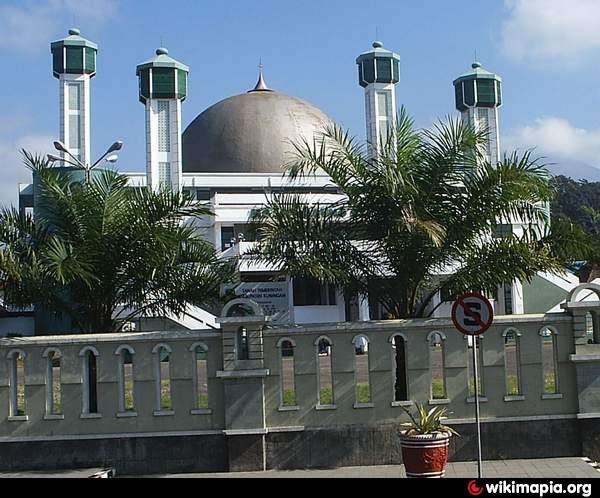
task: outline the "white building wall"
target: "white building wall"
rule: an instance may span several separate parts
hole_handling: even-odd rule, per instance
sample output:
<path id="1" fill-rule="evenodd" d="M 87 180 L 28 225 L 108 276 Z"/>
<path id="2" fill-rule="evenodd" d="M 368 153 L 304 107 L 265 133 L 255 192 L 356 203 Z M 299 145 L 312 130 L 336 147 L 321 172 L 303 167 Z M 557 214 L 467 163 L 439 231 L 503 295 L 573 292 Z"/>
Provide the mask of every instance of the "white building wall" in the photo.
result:
<path id="1" fill-rule="evenodd" d="M 344 321 L 344 316 L 340 313 L 340 309 L 338 305 L 326 305 L 318 306 L 293 306 L 293 313 L 294 321 L 296 324 L 311 323 L 318 323 L 337 322 Z"/>

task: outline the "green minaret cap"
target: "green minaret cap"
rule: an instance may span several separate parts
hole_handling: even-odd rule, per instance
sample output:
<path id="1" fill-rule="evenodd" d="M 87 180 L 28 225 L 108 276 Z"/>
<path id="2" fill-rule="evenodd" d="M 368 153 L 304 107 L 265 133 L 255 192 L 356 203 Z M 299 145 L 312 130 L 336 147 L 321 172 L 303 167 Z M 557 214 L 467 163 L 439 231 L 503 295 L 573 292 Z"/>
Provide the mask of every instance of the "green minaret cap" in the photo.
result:
<path id="1" fill-rule="evenodd" d="M 385 49 L 381 41 L 374 41 L 372 45 L 373 49 L 359 55 L 356 60 L 358 66 L 359 78 L 359 84 L 364 87 L 372 83 L 397 83 L 399 80 L 399 66 L 400 56 L 392 51 Z"/>
<path id="2" fill-rule="evenodd" d="M 502 79 L 499 75 L 485 70 L 480 62 L 474 61 L 471 66 L 471 71 L 460 76 L 453 81 L 455 89 L 455 98 L 456 108 L 460 111 L 464 111 L 472 107 L 499 107 L 502 103 L 501 87 Z"/>
<path id="3" fill-rule="evenodd" d="M 76 28 L 71 28 L 68 32 L 68 36 L 64 38 L 51 43 L 50 48 L 53 58 L 53 73 L 56 78 L 63 74 L 88 74 L 93 77 L 96 72 L 96 57 L 98 49 L 98 45 L 84 38 L 80 34 L 80 30 Z"/>
<path id="4" fill-rule="evenodd" d="M 187 95 L 187 79 L 189 71 L 189 67 L 169 56 L 169 51 L 164 47 L 159 47 L 155 52 L 155 56 L 151 59 L 136 66 L 136 74 L 139 78 L 139 97 L 141 102 L 144 103 L 149 99 L 159 98 L 160 99 L 177 99 L 184 100 Z"/>

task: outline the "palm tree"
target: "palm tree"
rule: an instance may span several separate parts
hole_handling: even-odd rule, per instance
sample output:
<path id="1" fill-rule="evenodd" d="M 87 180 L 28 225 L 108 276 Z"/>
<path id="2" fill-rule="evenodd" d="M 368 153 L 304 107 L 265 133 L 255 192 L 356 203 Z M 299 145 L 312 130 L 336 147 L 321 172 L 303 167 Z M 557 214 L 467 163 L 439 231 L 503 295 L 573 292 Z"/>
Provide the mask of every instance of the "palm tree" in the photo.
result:
<path id="1" fill-rule="evenodd" d="M 553 193 L 546 170 L 530 153 L 507 155 L 497 164 L 489 164 L 484 153 L 488 134 L 451 119 L 437 124 L 430 130 L 417 130 L 403 108 L 394 130 L 379 143 L 374 154 L 370 152 L 372 144 L 362 144 L 337 125 L 330 125 L 319 138 L 294 143 L 295 157 L 285 168 L 291 183 L 320 171 L 327 174 L 343 196 L 335 203 L 311 203 L 301 194 L 272 194 L 264 208 L 256 211 L 253 222 L 257 224 L 259 243 L 250 256 L 275 266 L 284 275 L 311 277 L 341 287 L 350 295 L 363 293 L 380 302 L 393 317 L 422 317 L 432 313 L 432 298 L 440 291 L 449 296 L 468 290 L 495 292 L 500 284 L 518 279 L 525 282 L 539 271 L 555 271 L 563 268 L 563 260 L 554 248 L 562 239 L 546 230 L 549 223 L 547 205 Z M 509 224 L 509 220 L 523 220 L 523 230 L 501 237 L 494 235 L 498 225 Z"/>
<path id="2" fill-rule="evenodd" d="M 23 214 L 11 207 L 0 209 L 0 287 L 5 303 L 17 307 L 36 306 L 70 318 L 74 330 L 82 332 L 106 332 L 119 330 L 129 318 L 148 315 L 182 314 L 189 304 L 200 305 L 215 303 L 219 298 L 219 286 L 233 275 L 231 264 L 219 260 L 212 245 L 203 239 L 195 228 L 184 222 L 189 218 L 211 215 L 210 209 L 194 202 L 189 196 L 169 190 L 155 192 L 150 189 L 127 187 L 127 178 L 112 171 L 100 171 L 88 182 L 73 181 L 61 168 L 53 168 L 42 158 L 23 151 L 25 162 L 37 177 L 35 215 Z"/>

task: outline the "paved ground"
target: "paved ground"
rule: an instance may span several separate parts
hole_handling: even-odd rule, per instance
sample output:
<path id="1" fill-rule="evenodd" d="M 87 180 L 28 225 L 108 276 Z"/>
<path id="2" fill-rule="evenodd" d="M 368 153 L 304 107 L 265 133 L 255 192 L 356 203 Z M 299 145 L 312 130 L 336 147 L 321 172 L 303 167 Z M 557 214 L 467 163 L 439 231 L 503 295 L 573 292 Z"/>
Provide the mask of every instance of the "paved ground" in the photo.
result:
<path id="1" fill-rule="evenodd" d="M 600 478 L 600 472 L 584 459 L 576 457 L 567 458 L 537 459 L 498 461 L 483 461 L 483 477 L 496 478 Z M 152 476 L 148 477 L 201 477 L 234 478 L 239 477 L 280 478 L 388 478 L 405 477 L 404 469 L 402 465 L 347 467 L 328 470 L 304 470 L 253 472 L 222 473 L 182 474 L 171 474 Z M 446 477 L 472 478 L 477 476 L 477 462 L 457 462 L 448 464 Z"/>
<path id="2" fill-rule="evenodd" d="M 483 478 L 493 478 L 600 478 L 600 472 L 587 459 L 575 457 L 567 458 L 537 459 L 498 461 L 483 461 Z M 147 477 L 168 478 L 188 477 L 201 478 L 311 478 L 390 478 L 405 477 L 403 465 L 346 467 L 336 469 L 318 470 L 272 471 L 260 472 L 212 473 L 170 474 L 143 476 Z M 57 477 L 86 478 L 103 469 L 80 469 L 51 472 L 0 472 L 0 478 L 21 477 L 38 477 L 42 478 Z M 475 462 L 457 462 L 448 464 L 446 477 L 469 478 L 477 477 L 477 467 Z"/>
<path id="3" fill-rule="evenodd" d="M 0 478 L 89 478 L 98 473 L 102 473 L 107 469 L 101 468 L 91 468 L 86 469 L 78 469 L 58 471 L 37 471 L 5 472 L 0 472 Z"/>

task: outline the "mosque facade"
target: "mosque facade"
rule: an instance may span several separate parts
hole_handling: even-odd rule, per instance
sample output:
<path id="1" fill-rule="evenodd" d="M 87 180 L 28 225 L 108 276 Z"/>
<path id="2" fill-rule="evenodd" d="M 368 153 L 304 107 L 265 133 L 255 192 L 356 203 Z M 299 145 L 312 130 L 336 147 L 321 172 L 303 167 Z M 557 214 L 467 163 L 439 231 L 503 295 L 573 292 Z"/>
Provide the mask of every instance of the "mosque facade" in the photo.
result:
<path id="1" fill-rule="evenodd" d="M 301 324 L 378 319 L 384 318 L 383 311 L 365 297 L 345 297 L 340 290 L 307 279 L 275 278 L 273 269 L 243 257 L 254 244 L 253 230 L 248 221 L 253 210 L 264 205 L 266 197 L 275 192 L 302 191 L 314 202 L 335 202 L 342 195 L 325 174 L 317 174 L 291 186 L 283 175 L 284 166 L 293 156 L 293 142 L 316 138 L 332 120 L 322 111 L 308 102 L 269 88 L 261 70 L 257 82 L 252 90 L 221 100 L 202 112 L 182 131 L 182 106 L 187 96 L 189 67 L 173 58 L 165 48 L 159 48 L 151 59 L 138 65 L 135 71 L 139 81 L 139 99 L 145 110 L 146 163 L 144 172 L 125 173 L 131 186 L 158 189 L 166 186 L 189 193 L 199 202 L 206 203 L 214 212 L 214 217 L 193 220 L 224 258 L 239 257 L 240 284 L 224 290 L 256 301 L 281 322 Z M 58 161 L 90 164 L 91 80 L 96 73 L 97 45 L 81 36 L 79 30 L 71 29 L 66 37 L 51 44 L 53 72 L 59 83 L 59 138 L 66 150 L 58 157 Z M 400 57 L 377 40 L 370 49 L 357 57 L 358 83 L 364 90 L 366 137 L 372 152 L 377 148 L 378 138 L 396 121 L 396 87 L 400 80 Z M 461 119 L 479 129 L 489 129 L 488 159 L 494 164 L 500 156 L 499 110 L 502 103 L 502 79 L 475 62 L 470 71 L 454 80 L 455 103 Z M 558 309 L 568 293 L 579 283 L 574 275 L 539 274 L 531 283 L 514 282 L 499 289 L 493 303 L 497 314 L 539 313 Z M 218 327 L 212 314 L 200 308 L 191 307 L 185 317 L 155 317 L 144 328 L 195 328 Z M 20 185 L 20 209 L 36 209 L 32 185 Z M 436 296 L 434 316 L 448 316 L 449 307 L 442 296 Z M 520 230 L 517 225 L 508 225 L 509 230 Z"/>

